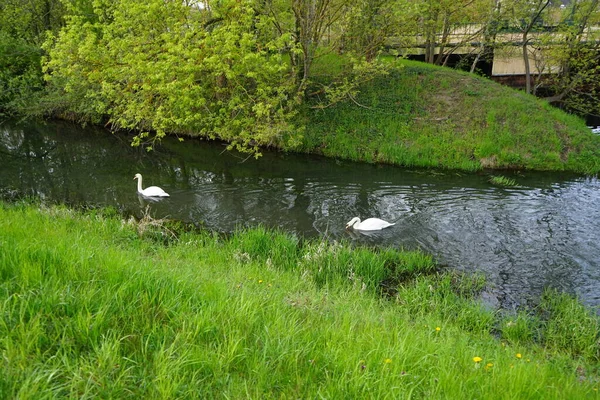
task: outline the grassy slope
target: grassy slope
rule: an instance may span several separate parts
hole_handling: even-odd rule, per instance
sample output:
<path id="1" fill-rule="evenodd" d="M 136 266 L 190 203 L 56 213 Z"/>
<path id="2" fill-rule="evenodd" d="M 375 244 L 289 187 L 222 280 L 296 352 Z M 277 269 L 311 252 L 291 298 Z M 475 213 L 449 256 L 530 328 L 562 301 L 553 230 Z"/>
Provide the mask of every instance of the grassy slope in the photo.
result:
<path id="1" fill-rule="evenodd" d="M 512 168 L 546 170 L 568 170 L 596 174 L 600 169 L 600 137 L 592 134 L 581 119 L 567 114 L 534 97 L 470 74 L 417 62 L 397 61 L 398 67 L 388 76 L 376 79 L 364 85 L 356 103 L 348 101 L 323 110 L 306 109 L 303 115 L 307 126 L 304 142 L 299 151 L 320 153 L 329 156 L 360 161 L 389 163 L 399 165 L 454 168 L 473 170 L 484 168 Z M 326 75 L 336 60 L 329 57 L 317 65 L 316 73 L 326 80 Z"/>
<path id="2" fill-rule="evenodd" d="M 324 243 L 303 243 L 284 235 L 257 229 L 222 239 L 210 234 L 185 234 L 164 246 L 165 232 L 147 223 L 137 224 L 95 212 L 83 215 L 64 208 L 37 209 L 30 206 L 0 206 L 0 398 L 248 398 L 518 398 L 571 399 L 598 398 L 598 320 L 566 296 L 549 296 L 543 303 L 544 314 L 534 318 L 522 314 L 507 320 L 479 306 L 472 298 L 478 282 L 434 273 L 431 259 L 418 253 L 377 252 Z M 393 273 L 404 278 L 393 298 L 382 299 L 378 294 L 378 283 Z"/>

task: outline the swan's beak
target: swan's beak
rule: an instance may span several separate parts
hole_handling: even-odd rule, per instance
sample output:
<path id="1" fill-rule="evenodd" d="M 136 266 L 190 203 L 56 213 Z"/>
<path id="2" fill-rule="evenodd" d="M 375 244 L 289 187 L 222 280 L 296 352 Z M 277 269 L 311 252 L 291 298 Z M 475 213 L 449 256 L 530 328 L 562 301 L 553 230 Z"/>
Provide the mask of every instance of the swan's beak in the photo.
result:
<path id="1" fill-rule="evenodd" d="M 347 230 L 349 230 L 351 226 L 348 224 L 347 224 L 345 228 Z"/>

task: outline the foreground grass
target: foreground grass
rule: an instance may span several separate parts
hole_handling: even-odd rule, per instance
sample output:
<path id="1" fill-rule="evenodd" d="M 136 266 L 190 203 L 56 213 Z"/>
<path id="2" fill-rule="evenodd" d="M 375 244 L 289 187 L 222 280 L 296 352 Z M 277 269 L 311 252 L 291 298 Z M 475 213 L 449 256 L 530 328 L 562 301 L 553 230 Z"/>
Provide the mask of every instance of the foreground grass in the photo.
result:
<path id="1" fill-rule="evenodd" d="M 325 109 L 306 108 L 303 115 L 306 127 L 304 142 L 299 150 L 339 158 L 376 163 L 380 162 L 408 166 L 438 167 L 474 170 L 485 168 L 512 168 L 542 170 L 567 170 L 586 173 L 600 172 L 600 136 L 592 134 L 581 119 L 563 112 L 534 97 L 471 74 L 421 63 L 399 60 L 390 74 L 365 84 L 355 101 L 346 101 Z M 340 69 L 340 60 L 332 56 L 324 59 L 315 67 L 320 80 L 326 83 L 331 69 Z"/>
<path id="2" fill-rule="evenodd" d="M 598 319 L 570 297 L 547 292 L 537 312 L 504 316 L 482 307 L 475 300 L 482 280 L 438 273 L 431 259 L 423 254 L 383 250 L 354 249 L 337 243 L 302 242 L 287 235 L 258 228 L 224 238 L 208 233 L 182 233 L 176 238 L 160 223 L 124 221 L 107 211 L 81 213 L 59 207 L 39 209 L 30 205 L 0 205 L 0 398 L 339 398 L 598 398 Z"/>

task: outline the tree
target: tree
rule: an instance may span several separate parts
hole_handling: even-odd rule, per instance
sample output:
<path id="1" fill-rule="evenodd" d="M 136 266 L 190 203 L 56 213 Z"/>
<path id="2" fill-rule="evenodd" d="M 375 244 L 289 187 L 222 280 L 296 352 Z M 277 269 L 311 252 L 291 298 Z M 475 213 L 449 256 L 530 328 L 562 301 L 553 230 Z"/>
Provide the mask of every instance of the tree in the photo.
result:
<path id="1" fill-rule="evenodd" d="M 503 16 L 502 0 L 494 0 L 484 6 L 481 21 L 482 19 L 482 26 L 479 37 L 479 45 L 476 52 L 476 55 L 471 65 L 470 72 L 474 73 L 478 63 L 481 59 L 492 62 L 493 58 L 493 52 L 496 45 L 496 40 Z"/>
<path id="2" fill-rule="evenodd" d="M 44 67 L 49 84 L 63 95 L 64 102 L 58 111 L 65 115 L 77 116 L 93 122 L 103 121 L 114 129 L 127 129 L 139 131 L 134 143 L 139 144 L 150 138 L 161 138 L 166 132 L 187 134 L 222 139 L 242 150 L 255 150 L 261 145 L 292 143 L 297 139 L 297 132 L 291 123 L 295 110 L 294 83 L 282 54 L 290 45 L 290 35 L 271 36 L 263 32 L 273 26 L 267 17 L 256 13 L 253 1 L 222 0 L 209 9 L 198 9 L 180 1 L 150 0 L 141 3 L 136 0 L 94 1 L 93 19 L 74 9 L 67 21 L 67 25 L 56 38 L 45 45 L 49 54 Z"/>
<path id="3" fill-rule="evenodd" d="M 600 22 L 599 0 L 573 0 L 569 7 L 563 10 L 557 30 L 557 34 L 563 39 L 559 42 L 555 42 L 548 46 L 548 63 L 555 66 L 556 73 L 546 76 L 543 82 L 553 90 L 554 94 L 546 99 L 582 114 L 589 114 L 600 115 L 600 34 L 595 30 Z"/>
<path id="4" fill-rule="evenodd" d="M 0 30 L 14 38 L 18 38 L 30 45 L 41 45 L 45 39 L 47 32 L 51 31 L 56 32 L 62 27 L 65 8 L 61 1 L 53 0 L 3 0 L 0 6 Z"/>
<path id="5" fill-rule="evenodd" d="M 297 74 L 297 91 L 302 96 L 310 81 L 313 64 L 325 39 L 329 48 L 337 47 L 335 43 L 340 37 L 340 23 L 351 4 L 351 0 L 262 0 L 259 7 L 260 12 L 271 17 L 278 35 L 290 35 L 294 43 L 289 49 L 290 61 Z"/>
<path id="6" fill-rule="evenodd" d="M 295 18 L 295 39 L 301 50 L 299 67 L 300 77 L 300 91 L 305 88 L 310 76 L 310 70 L 316 53 L 327 30 L 336 22 L 341 18 L 347 0 L 292 0 L 292 8 Z"/>
<path id="7" fill-rule="evenodd" d="M 537 25 L 542 25 L 544 12 L 551 3 L 551 0 L 531 0 L 523 2 L 516 1 L 513 5 L 514 9 L 517 10 L 515 15 L 520 21 L 519 26 L 522 33 L 522 43 L 521 41 L 523 59 L 525 68 L 526 93 L 531 93 L 531 72 L 529 50 L 532 41 L 529 35 Z"/>
<path id="8" fill-rule="evenodd" d="M 58 31 L 63 23 L 64 7 L 60 1 L 42 0 L 3 0 L 0 4 L 0 112 L 6 114 L 32 113 L 43 89 L 42 73 L 40 64 L 41 56 L 40 44 L 45 40 L 47 32 Z"/>
<path id="9" fill-rule="evenodd" d="M 287 50 L 293 73 L 296 78 L 296 92 L 299 99 L 317 96 L 321 99 L 314 107 L 328 107 L 340 101 L 349 99 L 353 101 L 360 85 L 366 81 L 386 72 L 384 65 L 375 58 L 385 37 L 385 33 L 378 31 L 379 36 L 376 41 L 348 39 L 352 35 L 351 30 L 355 28 L 353 17 L 365 11 L 373 13 L 373 3 L 365 1 L 330 0 L 260 0 L 259 12 L 270 17 L 274 27 L 273 35 L 289 35 L 292 39 L 292 44 Z M 314 77 L 313 70 L 315 60 L 337 51 L 338 68 L 328 68 L 329 76 L 324 81 Z M 360 24 L 362 31 L 358 35 L 362 37 L 368 36 L 365 32 L 371 25 L 361 20 Z M 378 0 L 381 4 L 398 2 L 396 0 Z M 378 10 L 376 14 L 383 15 Z"/>
<path id="10" fill-rule="evenodd" d="M 351 51 L 358 55 L 363 56 L 369 61 L 374 60 L 379 53 L 386 45 L 387 40 L 391 37 L 400 37 L 409 32 L 408 21 L 404 17 L 409 15 L 406 7 L 411 7 L 412 3 L 398 0 L 355 0 L 347 10 L 341 25 L 342 39 L 341 47 L 345 51 Z"/>
<path id="11" fill-rule="evenodd" d="M 425 62 L 441 65 L 445 63 L 449 55 L 463 46 L 469 46 L 474 39 L 480 37 L 483 24 L 474 24 L 482 21 L 488 4 L 488 0 L 460 0 L 456 1 L 446 0 L 437 1 L 431 0 L 417 2 L 416 7 L 411 10 L 418 22 L 417 33 L 422 39 L 425 55 Z"/>

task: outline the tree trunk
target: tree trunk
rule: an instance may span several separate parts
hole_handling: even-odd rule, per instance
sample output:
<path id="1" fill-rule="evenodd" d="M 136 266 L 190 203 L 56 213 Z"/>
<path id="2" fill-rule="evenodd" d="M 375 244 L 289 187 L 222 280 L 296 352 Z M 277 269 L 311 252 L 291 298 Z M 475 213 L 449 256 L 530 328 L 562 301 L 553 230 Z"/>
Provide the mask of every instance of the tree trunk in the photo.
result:
<path id="1" fill-rule="evenodd" d="M 439 51 L 438 55 L 435 61 L 435 65 L 441 65 L 444 58 L 444 53 L 446 44 L 447 44 L 450 31 L 449 16 L 446 12 L 444 19 L 442 33 L 442 37 L 440 42 Z M 448 57 L 445 57 L 444 65 L 446 64 Z"/>
<path id="2" fill-rule="evenodd" d="M 524 33 L 523 34 L 523 46 L 522 44 L 523 59 L 525 67 L 526 92 L 526 93 L 531 94 L 531 76 L 529 59 L 527 46 L 528 48 L 528 43 L 527 32 L 526 32 Z"/>
<path id="3" fill-rule="evenodd" d="M 538 4 L 542 6 L 540 7 L 537 11 L 526 28 L 523 32 L 522 38 L 523 46 L 523 58 L 525 66 L 526 88 L 526 92 L 531 95 L 531 77 L 529 60 L 528 51 L 527 47 L 528 47 L 529 40 L 528 35 L 531 30 L 540 17 L 543 12 L 550 3 L 551 0 L 546 0 L 543 5 L 541 5 L 541 0 Z"/>

